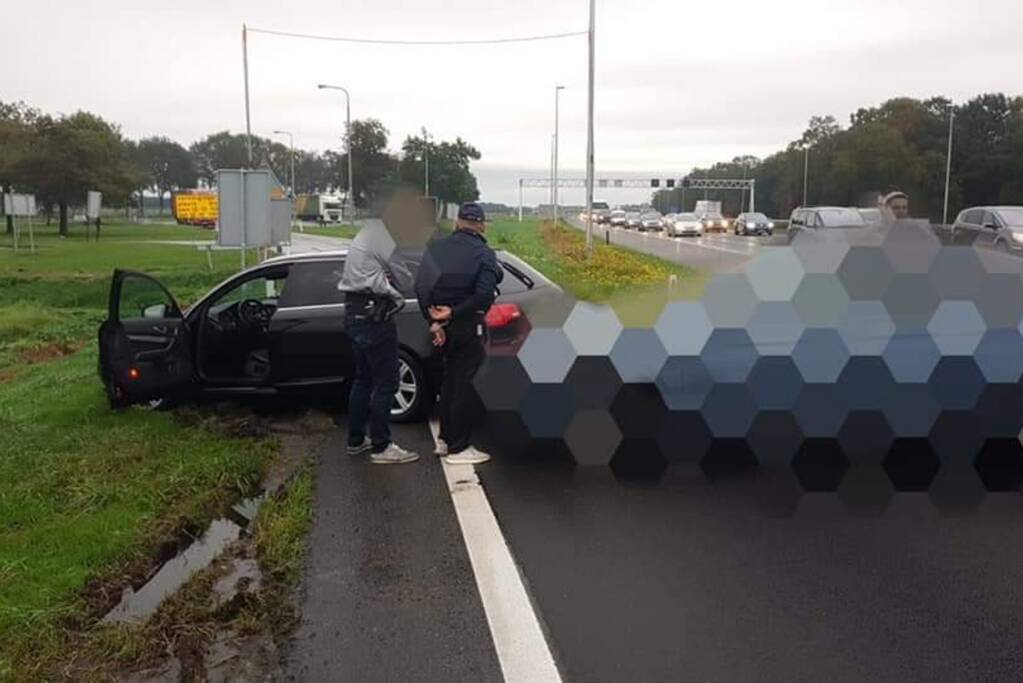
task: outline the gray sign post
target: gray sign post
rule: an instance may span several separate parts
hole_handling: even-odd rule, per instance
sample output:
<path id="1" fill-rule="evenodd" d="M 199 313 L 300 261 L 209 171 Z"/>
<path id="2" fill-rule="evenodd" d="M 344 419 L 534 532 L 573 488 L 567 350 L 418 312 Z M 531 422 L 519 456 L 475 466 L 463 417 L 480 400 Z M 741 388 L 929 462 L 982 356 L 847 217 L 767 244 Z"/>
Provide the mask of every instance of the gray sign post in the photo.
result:
<path id="1" fill-rule="evenodd" d="M 241 249 L 241 264 L 244 269 L 246 262 L 246 249 L 259 248 L 270 246 L 274 237 L 273 230 L 272 192 L 276 182 L 270 170 L 217 170 L 218 200 L 218 237 L 217 242 L 220 247 L 236 247 Z"/>

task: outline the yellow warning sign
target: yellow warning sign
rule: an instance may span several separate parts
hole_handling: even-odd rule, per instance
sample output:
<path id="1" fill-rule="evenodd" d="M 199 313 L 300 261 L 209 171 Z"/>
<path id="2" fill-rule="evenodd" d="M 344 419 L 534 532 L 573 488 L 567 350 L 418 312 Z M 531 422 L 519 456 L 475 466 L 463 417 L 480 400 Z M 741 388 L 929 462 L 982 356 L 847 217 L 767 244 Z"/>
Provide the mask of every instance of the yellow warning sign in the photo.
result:
<path id="1" fill-rule="evenodd" d="M 208 223 L 215 222 L 218 217 L 218 196 L 213 193 L 191 194 L 182 193 L 174 195 L 174 215 L 179 223 Z"/>

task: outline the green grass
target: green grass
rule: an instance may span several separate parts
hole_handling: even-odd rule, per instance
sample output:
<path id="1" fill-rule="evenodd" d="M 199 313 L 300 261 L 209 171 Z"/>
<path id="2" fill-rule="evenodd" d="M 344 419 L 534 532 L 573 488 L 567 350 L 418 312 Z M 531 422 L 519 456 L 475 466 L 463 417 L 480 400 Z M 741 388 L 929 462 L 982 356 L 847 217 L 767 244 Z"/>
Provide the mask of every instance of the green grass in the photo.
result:
<path id="1" fill-rule="evenodd" d="M 86 241 L 82 226 L 73 226 L 69 239 L 58 239 L 55 227 L 37 233 L 38 253 L 13 252 L 0 235 L 0 425 L 5 441 L 0 453 L 0 648 L 0 677 L 35 678 L 33 665 L 66 659 L 67 637 L 95 616 L 96 597 L 86 589 L 123 574 L 116 591 L 135 573 L 149 569 L 157 546 L 187 528 L 197 530 L 229 500 L 252 490 L 273 450 L 268 441 L 239 438 L 220 428 L 223 422 L 202 411 L 159 413 L 135 409 L 116 414 L 108 409 L 96 372 L 95 333 L 105 315 L 111 273 L 116 266 L 150 272 L 168 286 L 183 306 L 238 269 L 238 253 L 217 254 L 214 272 L 208 270 L 205 256 L 192 247 L 152 244 L 152 240 L 192 240 L 212 237 L 208 230 L 178 226 L 111 225 L 104 228 L 100 242 Z"/>
<path id="2" fill-rule="evenodd" d="M 668 300 L 698 298 L 709 280 L 707 273 L 617 246 L 595 242 L 592 257 L 586 254 L 584 233 L 569 227 L 532 220 L 521 222 L 510 220 L 494 222 L 488 226 L 487 238 L 492 247 L 516 253 L 576 298 L 614 305 L 623 321 L 633 325 L 641 325 Z"/>
<path id="3" fill-rule="evenodd" d="M 306 226 L 298 232 L 317 235 L 350 239 L 354 238 L 360 228 L 350 225 L 338 225 L 336 226 Z"/>
<path id="4" fill-rule="evenodd" d="M 216 513 L 223 502 L 253 490 L 272 451 L 267 442 L 235 437 L 206 426 L 206 421 L 184 427 L 172 414 L 133 409 L 120 413 L 109 410 L 96 375 L 96 353 L 93 347 L 72 356 L 34 366 L 15 379 L 0 386 L 0 428 L 5 436 L 0 466 L 0 562 L 0 654 L 0 678 L 12 661 L 2 662 L 5 655 L 17 660 L 60 651 L 62 620 L 82 616 L 89 606 L 81 591 L 91 579 L 140 561 L 145 565 L 157 544 L 183 527 L 196 528 Z"/>
<path id="5" fill-rule="evenodd" d="M 305 537 L 312 520 L 312 505 L 313 483 L 309 470 L 303 470 L 292 482 L 283 496 L 269 499 L 261 508 L 257 521 L 255 539 L 256 552 L 262 569 L 274 579 L 288 585 L 295 585 L 299 579 L 305 547 Z"/>

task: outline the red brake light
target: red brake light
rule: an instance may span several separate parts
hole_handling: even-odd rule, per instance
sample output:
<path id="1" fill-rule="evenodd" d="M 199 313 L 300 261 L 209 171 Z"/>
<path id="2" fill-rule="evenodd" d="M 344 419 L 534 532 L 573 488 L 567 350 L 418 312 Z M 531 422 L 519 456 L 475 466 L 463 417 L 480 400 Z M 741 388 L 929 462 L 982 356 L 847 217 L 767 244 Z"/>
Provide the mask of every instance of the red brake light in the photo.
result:
<path id="1" fill-rule="evenodd" d="M 512 323 L 522 316 L 521 310 L 516 304 L 506 303 L 492 305 L 486 315 L 486 323 L 489 328 L 497 328 L 504 327 Z"/>
<path id="2" fill-rule="evenodd" d="M 138 369 L 133 367 L 128 370 L 128 375 L 131 380 L 138 380 L 140 377 L 140 373 Z"/>

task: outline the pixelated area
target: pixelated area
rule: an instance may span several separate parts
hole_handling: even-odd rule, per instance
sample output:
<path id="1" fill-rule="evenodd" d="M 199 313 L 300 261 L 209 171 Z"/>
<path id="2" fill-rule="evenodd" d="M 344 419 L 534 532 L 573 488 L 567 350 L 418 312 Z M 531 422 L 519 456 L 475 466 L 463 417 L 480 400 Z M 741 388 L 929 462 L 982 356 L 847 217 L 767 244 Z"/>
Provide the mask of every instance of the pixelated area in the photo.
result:
<path id="1" fill-rule="evenodd" d="M 1023 393 L 1023 260 L 979 246 L 943 243 L 929 226 L 916 221 L 864 228 L 801 233 L 789 246 L 764 246 L 743 272 L 715 275 L 700 301 L 666 301 L 652 326 L 629 326 L 614 307 L 559 297 L 529 304 L 523 311 L 532 329 L 515 353 L 491 357 L 475 381 L 497 443 L 516 443 L 515 453 L 572 460 L 579 467 L 608 467 L 623 482 L 656 483 L 676 466 L 695 463 L 710 480 L 753 470 L 767 509 L 788 515 L 805 492 L 833 492 L 851 512 L 880 515 L 898 492 L 926 493 L 941 512 L 975 509 L 987 492 L 1017 492 L 1023 484 Z"/>

